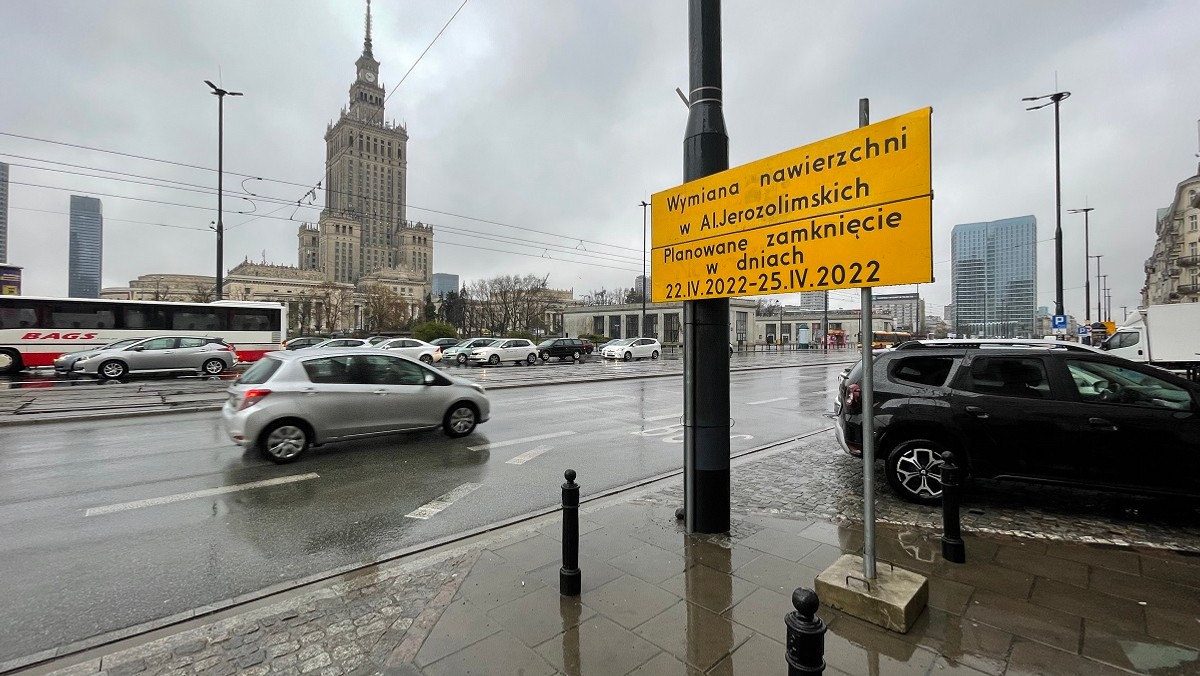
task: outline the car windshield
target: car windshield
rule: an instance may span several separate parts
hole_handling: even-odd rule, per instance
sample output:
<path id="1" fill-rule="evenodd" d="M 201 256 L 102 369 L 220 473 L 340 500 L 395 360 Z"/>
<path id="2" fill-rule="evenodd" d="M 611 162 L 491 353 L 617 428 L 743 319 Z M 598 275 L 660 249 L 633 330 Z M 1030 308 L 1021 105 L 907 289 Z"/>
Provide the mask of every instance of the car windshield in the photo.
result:
<path id="1" fill-rule="evenodd" d="M 548 339 L 538 344 L 538 347 L 549 347 L 553 346 L 557 339 Z"/>
<path id="2" fill-rule="evenodd" d="M 122 348 L 133 344 L 142 339 L 136 338 L 127 338 L 110 343 L 98 349 L 113 349 Z"/>

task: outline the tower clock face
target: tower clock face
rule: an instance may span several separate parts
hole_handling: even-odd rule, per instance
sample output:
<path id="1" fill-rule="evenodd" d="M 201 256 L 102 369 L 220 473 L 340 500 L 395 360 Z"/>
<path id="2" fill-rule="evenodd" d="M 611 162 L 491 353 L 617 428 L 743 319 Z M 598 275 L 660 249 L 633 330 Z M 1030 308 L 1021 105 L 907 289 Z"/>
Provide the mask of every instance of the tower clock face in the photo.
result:
<path id="1" fill-rule="evenodd" d="M 364 75 L 364 79 L 368 82 L 373 82 L 375 81 L 375 77 L 373 73 L 369 72 L 365 72 Z"/>

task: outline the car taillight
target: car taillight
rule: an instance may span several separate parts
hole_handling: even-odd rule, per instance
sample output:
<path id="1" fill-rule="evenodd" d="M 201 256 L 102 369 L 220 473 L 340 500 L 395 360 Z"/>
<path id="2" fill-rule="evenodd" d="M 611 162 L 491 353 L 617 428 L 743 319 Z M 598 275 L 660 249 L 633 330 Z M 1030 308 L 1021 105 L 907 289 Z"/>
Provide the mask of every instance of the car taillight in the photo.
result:
<path id="1" fill-rule="evenodd" d="M 861 387 L 857 384 L 850 384 L 846 389 L 846 394 L 844 403 L 847 413 L 856 414 L 861 412 L 862 398 L 862 394 Z"/>
<path id="2" fill-rule="evenodd" d="M 232 352 L 236 349 L 231 345 L 226 344 L 217 349 L 219 350 L 217 351 L 228 351 Z"/>
<path id="3" fill-rule="evenodd" d="M 267 389 L 250 389 L 244 393 L 243 398 L 237 410 L 243 410 L 254 405 L 271 393 L 271 390 Z"/>

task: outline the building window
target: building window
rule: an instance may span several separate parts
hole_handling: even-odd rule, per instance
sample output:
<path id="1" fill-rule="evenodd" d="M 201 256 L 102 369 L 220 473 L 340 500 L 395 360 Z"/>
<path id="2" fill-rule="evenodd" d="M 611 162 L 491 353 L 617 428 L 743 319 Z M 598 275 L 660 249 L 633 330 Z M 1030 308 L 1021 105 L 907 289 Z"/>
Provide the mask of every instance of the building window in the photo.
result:
<path id="1" fill-rule="evenodd" d="M 646 316 L 646 324 L 644 328 L 643 335 L 646 337 L 655 338 L 659 338 L 658 329 L 658 320 L 659 316 L 656 314 L 651 314 Z"/>
<path id="2" fill-rule="evenodd" d="M 1198 230 L 1197 214 L 1193 214 L 1188 216 L 1189 222 L 1189 230 L 1194 232 Z"/>
<path id="3" fill-rule="evenodd" d="M 604 316 L 592 316 L 593 323 L 592 332 L 594 334 L 604 336 Z"/>
<path id="4" fill-rule="evenodd" d="M 664 343 L 680 343 L 680 317 L 678 313 L 671 312 L 664 315 Z"/>

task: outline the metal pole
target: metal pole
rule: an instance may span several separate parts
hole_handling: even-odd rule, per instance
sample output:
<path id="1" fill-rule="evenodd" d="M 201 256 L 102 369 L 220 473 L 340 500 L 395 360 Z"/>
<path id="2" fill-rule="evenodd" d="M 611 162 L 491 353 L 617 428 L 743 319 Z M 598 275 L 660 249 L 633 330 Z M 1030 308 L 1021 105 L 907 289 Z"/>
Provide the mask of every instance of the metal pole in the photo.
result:
<path id="1" fill-rule="evenodd" d="M 1099 295 L 1101 286 L 1101 260 L 1104 255 L 1097 255 L 1097 286 L 1098 290 L 1097 305 L 1097 321 L 1102 321 L 1103 315 L 1101 304 L 1101 300 Z"/>
<path id="2" fill-rule="evenodd" d="M 641 336 L 647 336 L 646 327 L 646 307 L 647 301 L 646 297 L 647 289 L 646 269 L 647 233 L 647 215 L 646 208 L 650 205 L 643 200 L 640 204 L 643 211 L 643 272 L 639 291 L 641 296 L 642 303 L 641 324 Z"/>
<path id="3" fill-rule="evenodd" d="M 1055 136 L 1056 199 L 1055 259 L 1056 263 L 1056 314 L 1064 315 L 1063 282 L 1063 243 L 1061 223 L 1061 181 L 1060 158 L 1060 135 L 1059 112 L 1061 98 L 1055 95 L 1054 102 Z"/>
<path id="4" fill-rule="evenodd" d="M 216 227 L 217 240 L 216 261 L 216 281 L 215 298 L 218 302 L 223 299 L 223 161 L 223 106 L 224 92 L 219 92 L 218 97 L 219 122 L 218 127 L 218 215 Z"/>
<path id="5" fill-rule="evenodd" d="M 863 511 L 864 527 L 863 573 L 867 581 L 876 579 L 874 480 L 875 450 L 873 408 L 873 322 L 872 289 L 865 286 L 861 291 L 862 305 L 861 340 L 863 376 L 862 381 L 862 440 L 863 481 L 864 503 Z M 859 100 L 859 127 L 869 126 L 869 99 L 863 98 Z"/>
<path id="6" fill-rule="evenodd" d="M 685 335 L 684 364 L 684 514 L 688 533 L 723 533 L 730 529 L 729 358 L 727 350 L 729 313 L 729 300 L 723 299 L 685 301 L 684 306 Z M 689 54 L 690 78 L 689 113 L 684 142 L 684 181 L 691 181 L 728 169 L 728 137 L 723 115 L 722 98 L 720 0 L 689 0 Z"/>
<path id="7" fill-rule="evenodd" d="M 579 501 L 579 485 L 573 482 L 577 475 L 574 470 L 569 469 L 564 472 L 565 483 L 561 484 L 562 496 L 563 528 L 562 544 L 563 564 L 560 570 L 560 594 L 564 596 L 579 596 L 581 589 L 581 572 L 578 565 L 579 543 L 579 525 L 578 521 Z"/>
<path id="8" fill-rule="evenodd" d="M 828 335 L 829 329 L 829 319 L 828 315 L 829 311 L 829 300 L 828 291 L 824 291 L 824 313 L 822 325 L 822 332 L 823 352 L 827 353 L 829 345 Z"/>
<path id="9" fill-rule="evenodd" d="M 1071 209 L 1069 213 L 1083 213 L 1085 217 L 1085 307 L 1084 311 L 1085 317 L 1090 311 L 1090 248 L 1089 241 L 1090 237 L 1089 232 L 1089 219 L 1090 211 L 1095 209 L 1090 207 L 1086 207 L 1081 209 Z"/>

